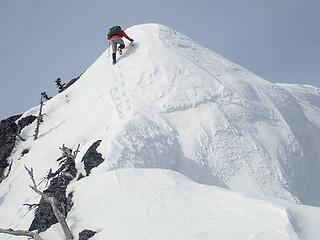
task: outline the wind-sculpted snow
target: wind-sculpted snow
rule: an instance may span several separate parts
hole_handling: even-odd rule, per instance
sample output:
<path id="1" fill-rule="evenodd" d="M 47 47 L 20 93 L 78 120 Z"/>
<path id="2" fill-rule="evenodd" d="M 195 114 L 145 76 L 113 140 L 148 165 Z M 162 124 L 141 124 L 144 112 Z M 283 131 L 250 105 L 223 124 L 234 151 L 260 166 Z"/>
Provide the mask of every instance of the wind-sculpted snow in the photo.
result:
<path id="1" fill-rule="evenodd" d="M 291 219 L 285 208 L 265 202 L 256 200 L 215 187 L 197 184 L 174 172 L 167 170 L 151 170 L 125 169 L 97 175 L 91 178 L 84 179 L 75 185 L 69 187 L 69 191 L 75 192 L 73 209 L 68 218 L 69 222 L 76 227 L 76 232 L 87 227 L 97 230 L 96 239 L 161 239 L 210 240 L 214 239 L 221 240 L 248 239 L 271 240 L 297 240 L 298 236 L 291 224 Z M 91 199 L 100 199 L 95 206 L 87 206 Z M 275 219 L 271 223 L 268 219 Z"/>
<path id="2" fill-rule="evenodd" d="M 287 178 L 291 181 L 289 184 L 291 192 L 292 192 L 298 196 L 302 202 L 309 204 L 319 205 L 320 199 L 320 190 L 315 183 L 320 181 L 319 168 L 320 170 L 320 150 L 319 146 L 320 142 L 320 127 L 319 123 L 320 105 L 320 98 L 319 89 L 311 88 L 314 92 L 308 91 L 307 87 L 292 86 L 282 85 L 284 89 L 288 90 L 285 94 L 283 89 L 276 88 L 285 101 L 275 100 L 275 103 L 294 136 L 293 144 L 291 146 L 285 146 L 286 148 L 279 152 L 280 158 L 283 154 L 291 156 L 282 164 L 287 166 L 284 169 L 289 177 Z M 295 169 L 299 169 L 299 171 L 295 171 Z"/>
<path id="3" fill-rule="evenodd" d="M 33 137 L 35 123 L 23 129 L 20 135 L 27 140 L 18 143 L 10 157 L 13 163 L 9 176 L 0 184 L 0 212 L 6 214 L 6 219 L 0 218 L 0 227 L 28 228 L 32 219 L 32 214 L 25 215 L 25 210 L 20 206 L 27 202 L 38 202 L 38 197 L 28 188 L 29 180 L 24 170 L 24 164 L 34 168 L 37 180 L 42 179 L 50 168 L 57 169 L 56 159 L 61 155 L 59 148 L 63 144 L 75 150 L 80 143 L 80 153 L 76 156 L 77 171 L 87 176 L 82 159 L 87 150 L 96 142 L 100 141 L 95 153 L 105 161 L 91 169 L 89 176 L 79 181 L 79 188 L 75 185 L 75 193 L 84 186 L 82 181 L 92 184 L 96 181 L 105 181 L 103 175 L 124 168 L 150 168 L 173 170 L 199 183 L 219 187 L 243 193 L 252 197 L 272 201 L 276 198 L 291 202 L 320 206 L 320 173 L 320 90 L 310 86 L 279 84 L 273 84 L 257 76 L 246 69 L 201 46 L 182 34 L 164 26 L 153 24 L 133 26 L 127 30 L 128 35 L 138 41 L 134 47 L 127 47 L 115 66 L 111 64 L 110 54 L 107 49 L 90 68 L 71 86 L 60 94 L 47 101 L 43 107 L 44 121 L 40 126 L 39 138 L 34 142 Z M 279 234 L 277 239 L 304 239 L 299 233 L 301 225 L 306 226 L 303 214 L 294 215 L 296 211 L 292 211 L 280 210 L 284 224 L 297 233 L 286 236 Z M 253 233 L 248 239 L 275 239 L 273 229 L 269 235 Z M 213 239 L 211 231 L 199 233 L 198 239 Z M 37 114 L 38 106 L 25 113 L 22 117 Z M 99 233 L 99 229 L 84 224 L 79 230 L 90 229 Z M 76 207 L 73 214 L 73 221 L 76 226 L 77 212 L 82 211 Z M 275 220 L 273 215 L 265 220 L 271 223 Z M 21 155 L 24 149 L 30 149 L 26 155 Z M 191 189 L 201 188 L 198 183 Z M 316 213 L 313 219 L 318 219 L 320 215 Z M 172 235 L 167 236 L 162 239 L 172 239 Z M 56 226 L 47 231 L 56 231 Z M 138 182 L 144 178 L 134 178 Z M 208 230 L 211 223 L 208 219 Z M 206 202 L 209 198 L 200 200 Z"/>

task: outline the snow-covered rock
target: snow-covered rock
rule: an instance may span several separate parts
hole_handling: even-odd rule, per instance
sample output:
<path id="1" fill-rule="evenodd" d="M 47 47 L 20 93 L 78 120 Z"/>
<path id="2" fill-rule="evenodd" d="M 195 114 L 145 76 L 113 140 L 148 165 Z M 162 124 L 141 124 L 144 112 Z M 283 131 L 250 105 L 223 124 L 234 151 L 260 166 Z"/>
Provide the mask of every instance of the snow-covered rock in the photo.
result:
<path id="1" fill-rule="evenodd" d="M 310 214 L 303 215 L 305 207 L 291 204 L 301 203 L 320 207 L 320 173 L 320 89 L 309 86 L 273 84 L 257 76 L 246 69 L 201 46 L 182 34 L 159 24 L 143 24 L 126 29 L 127 34 L 136 40 L 135 46 L 126 48 L 116 65 L 111 64 L 111 55 L 108 50 L 70 87 L 47 102 L 43 109 L 45 114 L 38 139 L 33 141 L 34 124 L 23 129 L 21 134 L 27 141 L 17 143 L 14 151 L 10 157 L 13 163 L 10 175 L 0 186 L 0 210 L 6 217 L 0 217 L 0 227 L 28 228 L 33 218 L 32 214 L 25 215 L 22 204 L 26 202 L 39 202 L 39 197 L 28 188 L 29 180 L 23 165 L 33 166 L 37 179 L 44 177 L 49 168 L 58 169 L 56 160 L 61 154 L 59 148 L 63 144 L 74 149 L 80 144 L 80 152 L 76 160 L 78 169 L 85 174 L 82 157 L 94 142 L 99 142 L 98 152 L 104 160 L 98 167 L 92 169 L 90 175 L 73 184 L 75 204 L 68 218 L 76 232 L 87 228 L 99 232 L 91 239 L 126 239 L 130 236 L 141 239 L 231 239 L 235 236 L 245 239 L 315 239 L 313 235 L 316 230 L 308 223 Z M 59 231 L 56 225 L 43 234 L 49 239 Z M 87 196 L 95 207 L 91 210 L 83 209 Z M 36 115 L 38 110 L 36 106 L 21 116 Z M 254 198 L 273 202 L 277 199 L 286 200 L 277 206 Z M 318 208 L 314 208 L 313 219 L 320 219 Z M 119 175 L 124 184 L 115 183 L 114 177 Z M 22 149 L 29 149 L 29 153 L 21 157 Z M 221 188 L 243 193 L 251 198 Z M 147 168 L 143 170 L 134 169 L 118 170 L 125 168 Z M 298 215 L 290 209 L 300 209 Z M 95 216 L 101 207 L 101 216 Z M 187 176 L 192 182 L 177 173 Z M 136 205 L 130 201 L 141 202 Z M 105 223 L 100 218 L 108 219 Z"/>

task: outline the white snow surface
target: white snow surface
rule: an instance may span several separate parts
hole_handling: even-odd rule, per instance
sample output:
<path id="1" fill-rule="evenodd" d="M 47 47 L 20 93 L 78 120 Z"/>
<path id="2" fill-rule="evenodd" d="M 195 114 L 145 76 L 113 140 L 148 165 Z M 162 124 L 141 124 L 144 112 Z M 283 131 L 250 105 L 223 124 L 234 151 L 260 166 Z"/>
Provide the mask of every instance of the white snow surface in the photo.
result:
<path id="1" fill-rule="evenodd" d="M 85 179 L 69 188 L 75 192 L 74 200 L 75 208 L 69 215 L 68 220 L 76 232 L 88 226 L 92 228 L 104 230 L 96 235 L 95 239 L 185 239 L 208 239 L 221 239 L 226 240 L 241 239 L 290 240 L 298 239 L 290 222 L 290 217 L 285 209 L 266 202 L 255 200 L 227 190 L 211 186 L 198 184 L 173 171 L 167 170 L 124 169 L 110 172 L 106 174 L 101 174 Z M 90 205 L 91 199 L 96 199 L 94 209 Z M 275 219 L 271 223 L 269 219 Z"/>
<path id="2" fill-rule="evenodd" d="M 87 177 L 71 184 L 68 191 L 74 191 L 74 205 L 67 218 L 75 234 L 86 228 L 99 231 L 92 239 L 242 239 L 254 240 L 275 239 L 320 239 L 320 232 L 316 226 L 320 219 L 320 190 L 318 186 L 320 179 L 320 89 L 311 86 L 273 84 L 257 76 L 244 68 L 201 46 L 179 32 L 158 24 L 145 24 L 132 27 L 125 32 L 136 40 L 135 47 L 127 47 L 115 66 L 111 64 L 111 56 L 107 49 L 98 59 L 72 86 L 45 103 L 44 109 L 44 121 L 40 127 L 40 137 L 33 141 L 34 123 L 23 130 L 22 135 L 27 141 L 19 141 L 9 159 L 13 164 L 9 177 L 0 184 L 0 227 L 27 229 L 33 218 L 31 213 L 25 215 L 26 210 L 21 204 L 39 201 L 39 197 L 28 188 L 30 181 L 24 169 L 24 165 L 34 168 L 37 180 L 42 179 L 50 168 L 57 169 L 62 143 L 74 150 L 80 143 L 80 152 L 76 160 L 79 171 L 83 171 L 82 156 L 95 141 L 102 140 L 98 150 L 106 160 Z M 41 235 L 46 239 L 63 239 L 59 226 L 55 225 Z M 38 106 L 22 115 L 38 114 Z M 21 156 L 23 149 L 30 149 L 28 154 Z M 0 239 L 16 239 L 1 234 Z"/>

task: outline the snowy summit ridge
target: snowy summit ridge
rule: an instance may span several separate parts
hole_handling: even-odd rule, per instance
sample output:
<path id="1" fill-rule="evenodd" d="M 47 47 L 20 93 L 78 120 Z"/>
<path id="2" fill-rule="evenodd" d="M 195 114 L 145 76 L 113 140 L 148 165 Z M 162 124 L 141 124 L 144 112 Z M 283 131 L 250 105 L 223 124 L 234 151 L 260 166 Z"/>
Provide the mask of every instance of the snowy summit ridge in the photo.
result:
<path id="1" fill-rule="evenodd" d="M 0 212 L 6 212 L 6 220 L 0 218 L 0 227 L 28 228 L 32 219 L 31 213 L 24 217 L 20 215 L 22 203 L 40 200 L 32 191 L 21 191 L 28 188 L 29 180 L 23 165 L 33 166 L 37 179 L 44 177 L 49 168 L 57 169 L 56 159 L 61 155 L 59 148 L 63 144 L 75 150 L 80 143 L 80 152 L 76 159 L 77 170 L 85 175 L 82 158 L 93 143 L 100 140 L 97 150 L 104 160 L 98 167 L 93 168 L 89 176 L 81 180 L 72 182 L 68 191 L 74 191 L 74 205 L 67 219 L 79 231 L 87 226 L 99 232 L 92 239 L 151 239 L 235 239 L 234 236 L 240 236 L 244 239 L 312 239 L 313 230 L 298 230 L 299 219 L 292 220 L 300 210 L 293 214 L 286 208 L 300 209 L 299 203 L 320 207 L 320 173 L 320 89 L 311 86 L 280 84 L 274 84 L 261 78 L 244 68 L 201 46 L 179 32 L 158 24 L 144 24 L 129 28 L 125 31 L 136 40 L 135 46 L 127 48 L 115 66 L 111 65 L 110 54 L 107 49 L 90 68 L 70 87 L 44 104 L 45 118 L 41 125 L 39 138 L 34 142 L 32 136 L 35 127 L 35 123 L 23 129 L 21 135 L 27 141 L 17 143 L 10 158 L 13 162 L 11 173 L 0 185 Z M 161 219 L 161 210 L 174 211 L 170 205 L 177 207 L 179 216 L 191 219 L 189 224 L 166 214 Z M 42 234 L 49 239 L 58 239 L 59 231 L 56 225 Z M 100 208 L 84 211 L 80 210 L 86 203 L 84 198 Z M 266 202 L 275 199 L 285 200 L 286 204 L 280 206 Z M 199 222 L 203 223 L 189 233 L 182 231 Z M 22 117 L 38 113 L 38 106 L 25 113 Z M 230 235 L 222 223 L 226 222 L 236 235 Z M 147 221 L 155 221 L 161 228 L 152 224 L 143 231 Z M 240 223 L 232 224 L 234 218 L 246 223 L 242 228 Z M 29 153 L 21 157 L 21 151 L 29 148 Z M 134 222 L 140 213 L 142 221 Z M 221 188 L 243 193 L 247 196 L 222 189 Z M 265 223 L 257 224 L 265 215 Z M 199 213 L 189 210 L 199 208 Z M 236 212 L 239 207 L 244 213 Z M 208 202 L 208 209 L 202 208 Z M 131 203 L 134 198 L 138 205 Z M 221 206 L 221 211 L 213 210 Z M 319 213 L 314 219 L 320 219 Z M 107 218 L 109 223 L 102 223 Z M 318 208 L 312 208 L 318 213 Z"/>

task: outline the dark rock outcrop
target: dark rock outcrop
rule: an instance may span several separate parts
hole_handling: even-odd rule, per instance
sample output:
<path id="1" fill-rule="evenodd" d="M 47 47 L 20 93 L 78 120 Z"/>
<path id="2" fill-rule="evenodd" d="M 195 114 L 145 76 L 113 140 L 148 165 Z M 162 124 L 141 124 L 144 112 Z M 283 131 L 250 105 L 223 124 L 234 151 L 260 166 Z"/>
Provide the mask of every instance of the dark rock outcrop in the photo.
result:
<path id="1" fill-rule="evenodd" d="M 102 140 L 99 140 L 92 144 L 92 145 L 87 151 L 83 157 L 81 162 L 83 162 L 86 173 L 87 177 L 88 176 L 93 168 L 99 166 L 104 160 L 102 157 L 101 153 L 98 153 L 96 150 L 99 145 L 100 145 L 101 141 Z"/>
<path id="2" fill-rule="evenodd" d="M 36 118 L 36 117 L 31 115 L 19 120 L 18 124 L 14 123 L 22 116 L 20 115 L 16 115 L 3 120 L 1 120 L 0 125 L 0 183 L 3 176 L 4 171 L 9 165 L 7 158 L 10 156 L 15 144 L 17 134 L 19 134 L 22 129 L 32 123 Z"/>
<path id="3" fill-rule="evenodd" d="M 3 120 L 1 120 L 0 125 L 0 183 L 3 176 L 4 170 L 10 165 L 7 161 L 7 159 L 10 155 L 15 145 L 16 135 L 18 132 L 18 125 L 14 122 L 22 116 L 20 115 L 16 115 Z"/>
<path id="4" fill-rule="evenodd" d="M 72 202 L 72 194 L 70 194 L 66 198 L 66 189 L 68 185 L 72 179 L 69 175 L 62 175 L 60 177 L 54 178 L 48 189 L 44 191 L 46 193 L 50 196 L 54 196 L 57 200 L 57 206 L 62 213 L 66 216 L 72 207 L 73 203 Z M 40 232 L 44 232 L 54 224 L 59 223 L 55 216 L 52 209 L 51 205 L 49 203 L 45 202 L 43 198 L 41 198 L 37 210 L 35 211 L 35 215 L 34 219 L 31 224 L 29 231 L 37 230 Z"/>
<path id="5" fill-rule="evenodd" d="M 67 83 L 63 83 L 61 82 L 61 78 L 58 78 L 55 82 L 57 86 L 59 93 L 63 92 L 65 90 L 77 81 L 81 76 L 84 72 L 79 75 L 79 76 L 72 79 Z"/>
<path id="6" fill-rule="evenodd" d="M 81 75 L 80 76 L 75 78 L 71 80 L 66 84 L 65 89 L 66 89 L 76 82 L 80 77 Z"/>
<path id="7" fill-rule="evenodd" d="M 72 198 L 73 194 L 71 193 L 66 197 L 66 190 L 69 183 L 76 177 L 77 171 L 75 165 L 74 159 L 68 158 L 61 162 L 61 166 L 55 173 L 49 172 L 47 177 L 51 179 L 49 187 L 46 190 L 42 191 L 49 196 L 53 196 L 57 200 L 56 204 L 59 210 L 66 216 L 71 209 L 73 205 Z M 51 205 L 41 198 L 40 202 L 35 212 L 35 216 L 28 231 L 38 230 L 40 232 L 44 232 L 54 224 L 59 223 L 55 216 L 52 209 Z"/>
<path id="8" fill-rule="evenodd" d="M 37 117 L 32 115 L 30 115 L 28 116 L 23 118 L 18 121 L 18 125 L 20 126 L 20 131 L 24 128 L 32 123 L 37 119 Z"/>
<path id="9" fill-rule="evenodd" d="M 87 240 L 92 237 L 97 233 L 95 232 L 94 231 L 85 229 L 86 230 L 81 231 L 79 234 L 79 240 Z"/>

